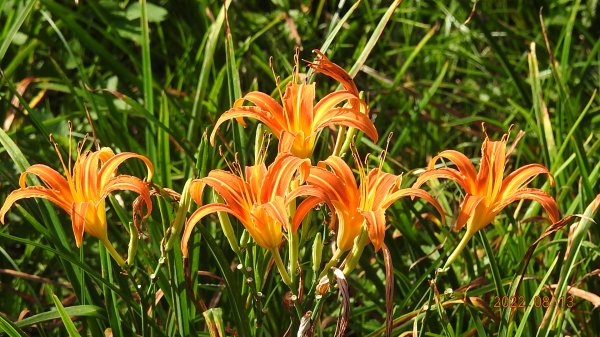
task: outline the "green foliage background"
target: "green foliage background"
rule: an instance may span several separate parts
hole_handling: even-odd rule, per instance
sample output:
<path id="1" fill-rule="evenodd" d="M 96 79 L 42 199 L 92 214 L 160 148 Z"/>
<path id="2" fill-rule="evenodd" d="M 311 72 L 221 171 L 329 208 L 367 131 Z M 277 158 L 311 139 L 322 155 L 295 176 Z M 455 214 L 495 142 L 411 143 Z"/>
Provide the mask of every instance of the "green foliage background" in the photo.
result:
<path id="1" fill-rule="evenodd" d="M 549 189 L 557 199 L 562 215 L 583 214 L 599 192 L 600 100 L 595 92 L 600 86 L 600 23 L 597 0 L 575 1 L 404 1 L 393 12 L 385 27 L 378 26 L 392 2 L 367 0 L 353 7 L 351 1 L 233 1 L 227 12 L 228 25 L 223 21 L 222 2 L 201 0 L 161 1 L 0 1 L 0 120 L 7 126 L 0 134 L 0 201 L 18 186 L 18 176 L 29 164 L 43 163 L 56 168 L 61 166 L 48 137 L 51 132 L 64 150 L 69 147 L 67 121 L 72 121 L 74 142 L 93 131 L 102 146 L 145 154 L 156 164 L 155 184 L 180 192 L 186 180 L 225 166 L 216 149 L 209 146 L 203 135 L 239 95 L 254 90 L 273 92 L 276 85 L 268 59 L 283 82 L 292 73 L 294 48 L 299 47 L 301 59 L 313 60 L 312 51 L 330 41 L 327 56 L 342 67 L 357 70 L 355 81 L 370 105 L 380 137 L 378 144 L 361 137 L 358 151 L 380 153 L 389 133 L 393 132 L 385 170 L 404 174 L 406 187 L 434 154 L 451 147 L 477 159 L 484 136 L 480 122 L 485 122 L 489 136 L 498 139 L 512 124 L 527 133 L 509 162 L 512 168 L 535 162 L 545 164 L 555 175 L 557 188 Z M 205 320 L 185 291 L 181 253 L 175 249 L 161 256 L 161 240 L 174 217 L 176 204 L 156 197 L 153 217 L 147 221 L 134 267 L 125 276 L 93 238 L 87 237 L 81 250 L 76 249 L 67 215 L 46 202 L 29 200 L 12 209 L 0 231 L 0 329 L 10 336 L 103 335 L 109 326 L 115 336 L 171 336 L 208 335 Z M 469 296 L 480 298 L 484 305 L 452 305 L 440 310 L 430 280 L 461 235 L 422 218 L 411 202 L 399 202 L 388 211 L 389 230 L 386 239 L 394 264 L 394 335 L 406 335 L 415 329 L 420 336 L 595 336 L 600 329 L 600 315 L 589 300 L 577 296 L 572 310 L 549 309 L 554 324 L 543 326 L 545 308 L 508 310 L 493 307 L 496 296 L 510 295 L 528 247 L 542 234 L 548 224 L 532 217 L 542 215 L 539 205 L 527 203 L 512 206 L 470 244 L 448 273 L 436 279 L 442 302 Z M 269 257 L 253 246 L 250 264 L 268 292 L 262 302 L 264 312 L 253 311 L 245 274 L 230 268 L 239 262 L 225 241 L 214 217 L 205 223 L 191 245 L 191 270 L 206 272 L 192 278 L 196 295 L 222 310 L 224 324 L 242 336 L 282 336 L 291 320 L 281 300 L 285 293 L 275 272 L 263 280 Z M 537 296 L 551 296 L 548 285 L 573 286 L 590 293 L 598 293 L 599 233 L 591 208 L 583 219 L 576 219 L 540 243 L 527 267 L 519 294 L 529 303 Z M 386 310 L 383 259 L 368 248 L 355 275 L 348 275 L 353 301 L 347 336 L 382 335 Z M 227 158 L 238 152 L 243 163 L 252 164 L 253 126 L 245 130 L 234 123 L 220 128 Z M 111 197 L 109 236 L 121 253 L 127 251 L 127 208 Z M 323 322 L 316 330 L 317 335 L 332 336 L 341 303 L 332 295 L 324 306 Z M 451 216 L 457 217 L 460 195 L 434 188 Z M 326 158 L 333 145 L 333 134 L 324 130 L 315 158 Z M 336 88 L 323 76 L 316 76 L 320 96 Z M 142 177 L 145 168 L 133 161 L 125 171 Z M 19 95 L 19 84 L 29 76 L 34 81 Z M 27 104 L 41 92 L 44 96 L 34 109 Z M 439 310 L 419 311 L 427 303 Z M 93 120 L 94 131 L 86 118 L 86 108 Z M 27 309 L 29 321 L 18 318 Z M 565 255 L 568 236 L 573 243 Z M 243 228 L 234 222 L 239 238 Z M 310 262 L 310 243 L 304 253 Z M 569 225 L 579 223 L 569 236 Z M 155 303 L 157 291 L 165 296 Z M 127 206 L 132 196 L 122 195 Z"/>

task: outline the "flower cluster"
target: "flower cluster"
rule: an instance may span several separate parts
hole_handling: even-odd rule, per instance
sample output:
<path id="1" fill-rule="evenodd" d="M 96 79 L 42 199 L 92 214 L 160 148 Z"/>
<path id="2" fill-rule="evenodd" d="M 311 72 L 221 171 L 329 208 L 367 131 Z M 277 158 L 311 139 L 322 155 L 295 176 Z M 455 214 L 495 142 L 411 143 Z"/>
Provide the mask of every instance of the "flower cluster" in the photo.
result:
<path id="1" fill-rule="evenodd" d="M 368 115 L 369 109 L 350 76 L 342 68 L 328 60 L 321 52 L 317 51 L 317 61 L 308 64 L 311 69 L 337 80 L 345 89 L 331 92 L 313 106 L 315 98 L 315 84 L 300 82 L 296 64 L 294 79 L 287 85 L 280 104 L 268 95 L 261 92 L 251 92 L 234 103 L 234 107 L 219 118 L 211 136 L 213 143 L 217 129 L 224 121 L 234 118 L 245 125 L 243 118 L 253 118 L 265 124 L 279 138 L 278 155 L 268 169 L 263 162 L 242 169 L 237 161 L 231 165 L 232 172 L 213 170 L 204 178 L 195 181 L 191 196 L 201 206 L 188 220 L 181 244 L 184 257 L 188 254 L 188 242 L 194 226 L 206 215 L 213 212 L 227 212 L 237 218 L 244 226 L 258 245 L 276 254 L 283 241 L 283 232 L 293 235 L 309 212 L 318 205 L 326 203 L 331 212 L 330 227 L 336 234 L 336 248 L 338 256 L 352 248 L 365 223 L 369 240 L 377 251 L 382 247 L 386 227 L 385 210 L 401 197 L 409 196 L 423 198 L 435 206 L 443 218 L 441 206 L 426 192 L 417 188 L 399 188 L 403 177 L 383 172 L 380 166 L 366 173 L 359 156 L 353 151 L 360 179 L 358 184 L 351 168 L 341 157 L 333 155 L 312 167 L 309 158 L 313 151 L 319 130 L 327 126 L 337 125 L 361 130 L 375 142 L 379 137 L 374 125 Z M 210 186 L 225 201 L 202 205 L 202 193 L 205 185 Z M 290 213 L 290 205 L 299 197 L 306 197 L 294 210 L 294 214 Z M 248 106 L 242 105 L 247 101 L 254 105 Z M 381 155 L 380 161 L 382 165 L 385 156 Z"/>
<path id="2" fill-rule="evenodd" d="M 362 98 L 351 76 L 317 50 L 317 59 L 307 65 L 314 71 L 336 80 L 344 89 L 331 92 L 315 104 L 316 85 L 300 79 L 298 54 L 292 80 L 287 84 L 279 102 L 264 92 L 253 91 L 238 100 L 216 122 L 210 138 L 212 144 L 221 124 L 233 118 L 246 127 L 245 117 L 263 122 L 279 141 L 277 154 L 270 164 L 266 164 L 268 146 L 256 152 L 254 165 L 244 166 L 237 160 L 228 163 L 229 170 L 214 169 L 206 176 L 195 180 L 185 189 L 199 207 L 187 218 L 179 246 L 185 260 L 190 254 L 188 245 L 197 225 L 210 213 L 219 213 L 223 230 L 234 251 L 240 253 L 227 214 L 237 218 L 257 245 L 270 252 L 284 282 L 295 296 L 300 285 L 295 282 L 299 273 L 298 252 L 298 233 L 300 226 L 311 226 L 307 218 L 315 208 L 325 204 L 330 213 L 326 216 L 330 231 L 334 236 L 331 245 L 333 258 L 321 268 L 321 257 L 324 244 L 319 232 L 313 239 L 313 284 L 317 293 L 326 292 L 329 282 L 325 277 L 333 267 L 337 279 L 341 279 L 356 266 L 365 246 L 371 243 L 376 252 L 383 248 L 387 224 L 385 213 L 400 198 L 407 197 L 424 199 L 437 210 L 441 223 L 445 223 L 445 213 L 438 201 L 420 187 L 431 179 L 442 178 L 453 180 L 465 192 L 453 227 L 457 231 L 466 226 L 466 232 L 457 247 L 446 260 L 447 267 L 456 259 L 474 234 L 492 222 L 502 209 L 514 201 L 528 199 L 540 202 L 553 223 L 559 221 L 559 214 L 555 200 L 544 191 L 526 187 L 540 173 L 549 176 L 553 185 L 552 175 L 544 166 L 537 164 L 525 165 L 504 177 L 508 159 L 516 143 L 507 151 L 508 133 L 499 141 L 483 140 L 478 172 L 468 157 L 456 150 L 446 150 L 434 157 L 412 187 L 402 188 L 402 175 L 383 172 L 386 150 L 377 158 L 378 166 L 368 170 L 369 161 L 361 159 L 355 147 L 350 146 L 355 170 L 334 150 L 332 155 L 312 165 L 313 153 L 322 129 L 339 127 L 338 137 L 350 137 L 360 130 L 373 141 L 378 141 L 377 131 L 369 115 L 369 107 Z M 144 219 L 152 212 L 151 192 L 147 182 L 133 176 L 116 174 L 116 170 L 126 159 L 141 159 L 148 169 L 147 180 L 152 179 L 153 167 L 149 159 L 142 155 L 126 152 L 115 155 L 110 148 L 100 148 L 95 151 L 83 151 L 83 143 L 79 146 L 75 163 L 71 164 L 70 149 L 68 165 L 64 163 L 57 145 L 53 141 L 63 167 L 64 176 L 45 165 L 33 165 L 23 172 L 19 181 L 20 188 L 11 193 L 0 210 L 0 220 L 3 224 L 9 208 L 20 199 L 34 197 L 47 199 L 64 210 L 71 218 L 76 246 L 81 246 L 84 232 L 98 239 L 122 267 L 125 263 L 108 239 L 105 199 L 112 191 L 127 190 L 139 194 L 136 205 L 145 205 Z M 215 201 L 203 205 L 204 193 L 207 186 L 215 192 Z M 27 186 L 28 175 L 36 175 L 45 186 Z M 285 266 L 280 251 L 288 243 L 289 268 Z M 438 166 L 440 159 L 453 163 L 454 167 Z M 140 213 L 141 207 L 135 207 L 135 213 Z M 347 127 L 353 131 L 345 133 Z"/>

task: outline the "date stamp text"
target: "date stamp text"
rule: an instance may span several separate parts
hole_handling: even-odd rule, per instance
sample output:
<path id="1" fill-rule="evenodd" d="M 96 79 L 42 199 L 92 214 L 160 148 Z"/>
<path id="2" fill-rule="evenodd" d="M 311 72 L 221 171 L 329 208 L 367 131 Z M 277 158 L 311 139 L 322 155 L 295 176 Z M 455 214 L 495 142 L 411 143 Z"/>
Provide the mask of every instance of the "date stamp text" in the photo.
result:
<path id="1" fill-rule="evenodd" d="M 532 305 L 536 308 L 545 308 L 555 307 L 563 309 L 571 309 L 574 305 L 574 297 L 569 295 L 570 296 L 561 296 L 557 298 L 552 296 L 535 296 L 532 301 L 526 301 L 525 296 L 494 296 L 493 308 L 524 308 L 528 305 Z"/>

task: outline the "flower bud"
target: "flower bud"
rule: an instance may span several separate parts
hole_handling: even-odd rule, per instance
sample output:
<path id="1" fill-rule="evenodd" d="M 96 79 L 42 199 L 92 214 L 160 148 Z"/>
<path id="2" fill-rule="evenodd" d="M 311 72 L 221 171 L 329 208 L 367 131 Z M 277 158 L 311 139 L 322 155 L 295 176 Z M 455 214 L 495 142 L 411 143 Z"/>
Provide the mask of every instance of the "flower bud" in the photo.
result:
<path id="1" fill-rule="evenodd" d="M 178 237 L 185 224 L 187 214 L 191 200 L 191 196 L 189 192 L 192 181 L 192 179 L 188 179 L 184 186 L 176 213 L 175 218 L 172 222 L 171 227 L 171 232 L 166 244 L 165 245 L 165 250 L 167 251 L 171 249 L 173 245 L 173 241 Z"/>
<path id="2" fill-rule="evenodd" d="M 227 213 L 225 212 L 217 212 L 218 218 L 223 232 L 226 238 L 232 249 L 236 254 L 240 253 L 239 245 L 238 245 L 234 231 L 232 227 L 231 222 Z M 214 195 L 215 199 L 218 203 L 223 203 L 224 201 L 219 195 L 215 193 Z"/>
<path id="3" fill-rule="evenodd" d="M 128 251 L 127 263 L 128 265 L 132 265 L 135 259 L 136 251 L 137 253 L 138 241 L 138 234 L 136 229 L 133 223 L 132 222 L 128 222 L 128 226 L 130 238 L 129 242 Z"/>
<path id="4" fill-rule="evenodd" d="M 314 239 L 312 250 L 312 269 L 315 274 L 316 275 L 320 269 L 320 267 L 322 256 L 323 243 L 321 232 L 317 233 Z"/>

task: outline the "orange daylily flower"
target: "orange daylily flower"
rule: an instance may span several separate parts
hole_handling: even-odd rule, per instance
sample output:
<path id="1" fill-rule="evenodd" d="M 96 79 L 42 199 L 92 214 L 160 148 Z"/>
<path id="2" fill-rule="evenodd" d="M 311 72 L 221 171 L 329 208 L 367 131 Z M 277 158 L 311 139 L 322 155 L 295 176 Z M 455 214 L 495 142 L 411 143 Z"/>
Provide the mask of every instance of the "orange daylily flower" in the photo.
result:
<path id="1" fill-rule="evenodd" d="M 238 163 L 234 162 L 232 168 L 237 174 L 221 170 L 211 170 L 207 177 L 192 181 L 190 193 L 195 202 L 201 206 L 191 215 L 186 224 L 181 244 L 184 258 L 188 256 L 188 243 L 194 226 L 206 215 L 216 212 L 226 212 L 239 219 L 243 225 L 259 246 L 275 252 L 280 245 L 283 237 L 283 230 L 289 230 L 289 215 L 287 205 L 293 199 L 289 197 L 288 188 L 298 172 L 300 175 L 300 179 L 304 179 L 310 166 L 308 159 L 301 159 L 289 154 L 280 154 L 271 165 L 267 168 L 263 162 L 253 166 L 246 167 L 244 177 Z M 213 203 L 202 205 L 202 195 L 205 185 L 212 187 L 214 191 L 222 197 L 225 203 Z M 297 225 L 290 230 L 297 231 Z"/>
<path id="2" fill-rule="evenodd" d="M 235 118 L 245 127 L 244 117 L 256 119 L 265 124 L 279 139 L 279 152 L 289 152 L 301 158 L 307 158 L 312 154 L 318 131 L 328 126 L 335 125 L 341 125 L 358 129 L 362 131 L 375 142 L 378 138 L 377 131 L 368 115 L 368 108 L 365 102 L 359 98 L 359 92 L 352 79 L 346 71 L 330 61 L 320 51 L 314 50 L 318 55 L 317 62 L 309 63 L 309 67 L 338 81 L 344 86 L 345 90 L 341 90 L 330 93 L 314 105 L 315 97 L 315 84 L 299 83 L 297 69 L 293 80 L 286 87 L 281 104 L 265 93 L 254 91 L 235 101 L 232 109 L 222 114 L 215 124 L 210 140 L 213 145 L 216 132 L 219 126 L 226 121 Z M 247 101 L 255 105 L 252 106 L 242 106 Z M 298 62 L 298 55 L 296 54 L 296 65 Z"/>
<path id="3" fill-rule="evenodd" d="M 297 226 L 304 216 L 314 207 L 324 200 L 333 212 L 330 223 L 332 227 L 337 227 L 337 248 L 341 253 L 352 248 L 354 240 L 359 234 L 362 224 L 366 222 L 368 230 L 368 236 L 377 252 L 383 244 L 386 229 L 385 212 L 394 202 L 403 197 L 419 197 L 425 199 L 434 206 L 443 217 L 443 212 L 440 205 L 429 193 L 417 188 L 400 188 L 402 176 L 383 172 L 380 167 L 372 169 L 367 175 L 360 160 L 355 154 L 355 160 L 357 164 L 360 177 L 360 186 L 358 186 L 351 169 L 342 159 L 336 156 L 331 156 L 324 161 L 320 162 L 318 167 L 312 167 L 307 180 L 307 185 L 299 187 L 295 194 L 310 196 L 298 206 L 293 223 Z M 383 154 L 380 161 L 383 162 Z M 331 171 L 325 168 L 329 167 Z"/>
<path id="4" fill-rule="evenodd" d="M 104 200 L 111 192 L 119 190 L 128 190 L 138 193 L 146 206 L 147 212 L 144 219 L 151 213 L 152 205 L 150 198 L 150 193 L 146 183 L 137 177 L 126 175 L 115 175 L 116 169 L 126 160 L 132 158 L 141 159 L 146 165 L 148 169 L 148 181 L 153 176 L 153 165 L 145 156 L 129 152 L 125 152 L 115 155 L 111 149 L 106 147 L 96 151 L 87 151 L 81 155 L 81 144 L 78 153 L 78 157 L 72 167 L 69 157 L 69 168 L 65 165 L 57 145 L 53 142 L 62 164 L 65 172 L 64 176 L 48 166 L 40 164 L 32 165 L 21 174 L 19 181 L 20 188 L 14 191 L 8 196 L 0 210 L 0 222 L 5 223 L 4 216 L 15 202 L 21 199 L 34 197 L 46 199 L 60 207 L 71 216 L 73 229 L 77 247 L 81 246 L 84 231 L 100 240 L 119 264 L 124 265 L 124 261 L 116 252 L 108 239 L 105 206 Z M 29 174 L 37 176 L 45 186 L 27 186 L 26 179 Z"/>
<path id="5" fill-rule="evenodd" d="M 420 175 L 413 187 L 418 187 L 428 180 L 434 178 L 445 178 L 453 180 L 465 191 L 466 195 L 461 204 L 460 211 L 453 230 L 459 231 L 466 223 L 467 232 L 455 250 L 448 259 L 445 266 L 449 266 L 452 261 L 456 259 L 469 240 L 475 233 L 489 224 L 503 208 L 515 201 L 526 199 L 537 201 L 541 204 L 549 215 L 552 222 L 556 222 L 560 219 L 556 201 L 543 190 L 526 187 L 538 174 L 547 174 L 553 187 L 554 183 L 552 174 L 541 164 L 530 164 L 517 169 L 504 178 L 504 174 L 506 163 L 510 154 L 516 145 L 518 138 L 507 153 L 506 147 L 509 135 L 505 134 L 500 141 L 490 141 L 487 134 L 482 146 L 482 156 L 478 173 L 469 159 L 463 154 L 454 150 L 446 150 L 434 157 L 429 164 L 427 171 Z M 435 168 L 436 161 L 442 158 L 446 159 L 454 164 L 457 168 Z M 520 138 L 523 133 L 516 137 Z"/>

